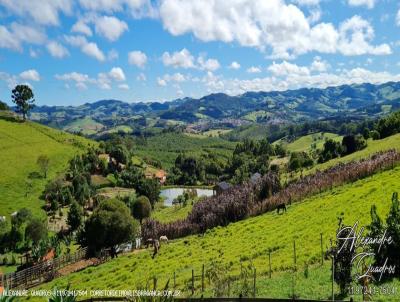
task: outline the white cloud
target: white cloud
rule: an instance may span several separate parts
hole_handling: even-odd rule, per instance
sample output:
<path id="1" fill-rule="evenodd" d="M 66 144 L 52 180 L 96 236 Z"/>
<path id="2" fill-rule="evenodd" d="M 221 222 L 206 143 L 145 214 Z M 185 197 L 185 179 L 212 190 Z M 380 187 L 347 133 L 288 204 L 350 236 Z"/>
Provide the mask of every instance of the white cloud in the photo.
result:
<path id="1" fill-rule="evenodd" d="M 100 61 L 104 61 L 105 60 L 105 56 L 103 52 L 99 49 L 96 43 L 92 42 L 88 42 L 84 36 L 65 36 L 65 40 L 71 45 L 77 47 L 79 47 L 83 53 L 96 59 Z"/>
<path id="2" fill-rule="evenodd" d="M 21 50 L 21 45 L 20 41 L 16 40 L 13 34 L 4 26 L 0 25 L 0 47 L 2 48 L 6 48 L 14 50 Z"/>
<path id="3" fill-rule="evenodd" d="M 71 14 L 72 10 L 73 2 L 72 0 L 34 0 L 36 1 L 28 0 L 20 0 L 16 1 L 12 0 L 0 0 L 0 4 L 4 7 L 9 11 L 19 16 L 23 17 L 32 18 L 34 22 L 43 25 L 59 25 L 59 13 L 61 12 L 65 14 Z"/>
<path id="4" fill-rule="evenodd" d="M 310 67 L 310 70 L 313 71 L 320 72 L 324 72 L 328 70 L 330 66 L 329 63 L 323 60 L 319 57 L 315 57 Z"/>
<path id="5" fill-rule="evenodd" d="M 31 48 L 30 47 L 29 52 L 30 57 L 35 58 L 37 58 L 39 55 L 38 51 L 35 50 Z"/>
<path id="6" fill-rule="evenodd" d="M 74 32 L 84 34 L 87 36 L 92 36 L 92 31 L 91 29 L 84 21 L 80 20 L 76 22 L 71 29 L 71 32 Z"/>
<path id="7" fill-rule="evenodd" d="M 160 87 L 161 86 L 165 87 L 167 84 L 167 82 L 163 79 L 159 77 L 157 79 L 157 83 Z"/>
<path id="8" fill-rule="evenodd" d="M 220 68 L 220 64 L 219 64 L 218 60 L 214 59 L 205 59 L 204 57 L 200 56 L 197 60 L 198 64 L 200 69 L 210 71 L 214 71 Z"/>
<path id="9" fill-rule="evenodd" d="M 0 48 L 6 48 L 18 51 L 22 51 L 22 44 L 24 43 L 40 45 L 45 43 L 47 39 L 46 34 L 40 29 L 34 26 L 27 26 L 14 22 L 7 28 L 6 26 L 0 25 Z"/>
<path id="10" fill-rule="evenodd" d="M 59 43 L 55 41 L 50 41 L 46 46 L 49 53 L 54 57 L 58 58 L 62 58 L 68 56 L 69 54 L 68 50 L 62 45 Z"/>
<path id="11" fill-rule="evenodd" d="M 352 6 L 365 6 L 370 9 L 372 9 L 377 1 L 378 0 L 348 0 L 348 4 Z"/>
<path id="12" fill-rule="evenodd" d="M 280 0 L 258 0 L 224 1 L 220 0 L 210 1 L 202 0 L 196 1 L 174 0 L 162 0 L 160 7 L 160 17 L 165 29 L 174 35 L 182 35 L 190 32 L 198 39 L 202 41 L 222 41 L 228 43 L 235 42 L 242 46 L 255 47 L 262 50 L 271 50 L 270 58 L 292 59 L 297 56 L 314 51 L 324 53 L 339 53 L 353 55 L 360 53 L 377 54 L 386 54 L 390 52 L 390 48 L 387 44 L 371 45 L 372 38 L 367 39 L 363 33 L 365 26 L 371 27 L 369 23 L 362 28 L 349 28 L 348 33 L 339 32 L 332 23 L 319 23 L 312 26 L 311 21 L 316 21 L 319 13 L 308 20 L 302 11 L 293 4 L 287 4 Z M 349 35 L 354 37 L 347 42 L 355 41 L 360 38 L 366 43 L 356 45 L 364 47 L 360 50 L 349 51 L 349 43 L 345 43 Z M 351 47 L 356 46 L 355 43 L 350 43 Z"/>
<path id="13" fill-rule="evenodd" d="M 122 90 L 129 90 L 130 88 L 128 84 L 121 84 L 117 86 L 119 87 L 118 88 Z"/>
<path id="14" fill-rule="evenodd" d="M 147 55 L 144 53 L 140 51 L 132 51 L 128 53 L 128 60 L 129 64 L 134 65 L 140 68 L 144 68 L 147 62 Z"/>
<path id="15" fill-rule="evenodd" d="M 125 81 L 126 78 L 124 73 L 122 69 L 119 67 L 114 67 L 110 70 L 109 74 L 110 78 L 116 81 Z"/>
<path id="16" fill-rule="evenodd" d="M 295 64 L 290 63 L 286 61 L 283 61 L 283 62 L 279 64 L 275 63 L 275 62 L 267 68 L 274 76 L 282 77 L 283 76 L 294 75 L 305 76 L 310 74 L 310 72 L 308 68 L 303 66 L 299 66 Z"/>
<path id="17" fill-rule="evenodd" d="M 187 80 L 185 76 L 183 74 L 179 73 L 174 73 L 176 74 L 170 75 L 168 74 L 164 75 L 163 79 L 167 82 L 173 81 L 174 82 L 183 82 Z"/>
<path id="18" fill-rule="evenodd" d="M 152 4 L 150 0 L 95 0 L 97 1 L 89 0 L 79 0 L 81 6 L 85 9 L 93 11 L 114 12 L 118 12 L 123 11 L 130 12 L 131 15 L 136 18 L 145 17 L 157 17 L 157 11 Z"/>
<path id="19" fill-rule="evenodd" d="M 252 66 L 245 71 L 248 73 L 260 73 L 261 71 L 262 70 L 258 67 Z"/>
<path id="20" fill-rule="evenodd" d="M 241 66 L 238 62 L 234 61 L 230 64 L 229 68 L 232 69 L 236 69 L 234 70 L 240 69 Z"/>
<path id="21" fill-rule="evenodd" d="M 172 54 L 168 52 L 164 52 L 162 56 L 162 60 L 164 65 L 167 66 L 171 66 L 175 68 L 195 68 L 194 59 L 194 58 L 189 51 L 185 48 L 180 51 Z"/>
<path id="22" fill-rule="evenodd" d="M 374 31 L 370 23 L 359 16 L 356 15 L 341 24 L 339 30 L 340 35 L 340 39 L 338 43 L 338 47 L 341 53 L 345 55 L 362 55 L 366 54 L 379 55 L 384 55 L 391 54 L 391 47 L 387 44 L 382 44 L 377 46 L 373 46 L 368 43 L 373 39 L 374 35 Z"/>
<path id="23" fill-rule="evenodd" d="M 5 82 L 10 90 L 14 88 L 17 85 L 18 81 L 17 77 L 15 75 L 11 75 L 5 72 L 1 72 L 0 70 L 0 80 Z"/>
<path id="24" fill-rule="evenodd" d="M 40 76 L 38 72 L 34 69 L 29 69 L 31 70 L 27 70 L 20 73 L 20 75 L 19 75 L 21 79 L 29 81 L 40 81 Z"/>
<path id="25" fill-rule="evenodd" d="M 128 30 L 128 26 L 126 22 L 122 21 L 115 17 L 111 16 L 103 16 L 95 19 L 94 24 L 95 22 L 95 29 L 96 33 L 100 35 L 113 42 L 119 39 L 119 38 L 124 32 Z"/>

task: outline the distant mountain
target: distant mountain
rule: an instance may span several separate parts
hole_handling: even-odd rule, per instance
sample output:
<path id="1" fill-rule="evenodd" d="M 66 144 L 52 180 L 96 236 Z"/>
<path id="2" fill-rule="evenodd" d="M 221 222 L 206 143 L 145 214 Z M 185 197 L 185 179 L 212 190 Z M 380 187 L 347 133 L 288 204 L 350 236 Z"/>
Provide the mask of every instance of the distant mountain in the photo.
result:
<path id="1" fill-rule="evenodd" d="M 389 82 L 381 85 L 363 84 L 345 85 L 323 89 L 313 88 L 304 88 L 295 90 L 264 92 L 247 92 L 241 95 L 231 96 L 221 93 L 211 94 L 198 99 L 186 98 L 163 103 L 158 102 L 144 103 L 127 103 L 116 100 L 103 100 L 74 107 L 70 106 L 66 107 L 58 106 L 53 107 L 45 106 L 36 107 L 31 114 L 31 119 L 59 128 L 74 132 L 85 132 L 86 127 L 91 130 L 89 134 L 104 132 L 113 132 L 125 130 L 129 132 L 138 129 L 162 128 L 178 124 L 186 124 L 222 123 L 234 126 L 246 123 L 270 123 L 299 122 L 310 120 L 340 117 L 376 117 L 400 108 L 400 82 Z"/>

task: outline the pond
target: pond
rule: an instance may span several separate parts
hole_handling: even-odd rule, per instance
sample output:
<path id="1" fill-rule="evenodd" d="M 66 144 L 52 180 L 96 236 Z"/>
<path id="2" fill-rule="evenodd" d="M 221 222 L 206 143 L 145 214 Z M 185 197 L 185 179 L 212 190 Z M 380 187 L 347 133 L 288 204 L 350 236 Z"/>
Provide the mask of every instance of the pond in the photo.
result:
<path id="1" fill-rule="evenodd" d="M 168 206 L 172 206 L 172 203 L 174 199 L 183 194 L 184 190 L 188 188 L 180 188 L 176 187 L 178 188 L 170 188 L 161 190 L 160 196 L 164 198 L 164 205 Z M 206 197 L 213 196 L 215 192 L 211 189 L 195 188 L 198 197 Z"/>

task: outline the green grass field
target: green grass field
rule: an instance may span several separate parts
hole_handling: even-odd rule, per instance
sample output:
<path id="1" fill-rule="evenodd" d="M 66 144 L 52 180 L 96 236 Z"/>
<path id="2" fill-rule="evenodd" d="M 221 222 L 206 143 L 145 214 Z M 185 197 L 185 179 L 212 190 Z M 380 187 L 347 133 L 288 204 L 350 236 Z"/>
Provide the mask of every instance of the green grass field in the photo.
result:
<path id="1" fill-rule="evenodd" d="M 203 235 L 191 236 L 171 242 L 163 246 L 154 261 L 151 257 L 151 250 L 146 250 L 139 253 L 120 257 L 96 268 L 90 268 L 53 281 L 43 286 L 45 288 L 65 288 L 69 283 L 75 288 L 96 289 L 101 288 L 124 289 L 146 285 L 155 275 L 161 288 L 176 272 L 177 284 L 178 289 L 186 290 L 192 269 L 199 274 L 204 263 L 207 271 L 212 261 L 218 259 L 229 266 L 231 275 L 238 275 L 241 262 L 245 264 L 250 262 L 256 267 L 259 278 L 257 282 L 258 296 L 279 297 L 286 298 L 291 289 L 291 277 L 289 273 L 293 264 L 293 241 L 296 240 L 297 266 L 295 293 L 302 298 L 328 298 L 330 294 L 329 279 L 329 266 L 319 267 L 320 253 L 320 234 L 323 233 L 323 246 L 325 250 L 329 245 L 329 239 L 336 237 L 337 215 L 344 214 L 346 224 L 353 224 L 358 220 L 362 226 L 370 222 L 369 212 L 372 204 L 376 204 L 381 217 L 385 217 L 389 209 L 391 193 L 400 190 L 400 166 L 395 169 L 325 192 L 290 206 L 287 213 L 283 215 L 272 212 L 231 224 L 226 227 L 218 227 L 208 231 Z M 268 252 L 272 249 L 272 279 L 268 280 Z M 310 276 L 306 281 L 301 272 L 306 262 L 310 265 Z M 201 283 L 196 281 L 197 294 Z M 379 301 L 391 301 L 387 297 Z"/>
<path id="2" fill-rule="evenodd" d="M 62 173 L 66 167 L 68 160 L 78 153 L 83 151 L 89 144 L 97 144 L 82 137 L 69 134 L 34 123 L 30 122 L 21 123 L 8 121 L 0 119 L 0 161 L 1 165 L 0 174 L 0 216 L 7 216 L 8 221 L 11 213 L 25 207 L 30 208 L 35 215 L 44 215 L 44 212 L 40 209 L 44 202 L 39 198 L 47 181 L 55 178 L 57 174 Z M 41 178 L 27 179 L 30 173 L 39 171 L 36 161 L 39 155 L 47 155 L 50 160 L 50 167 L 47 179 Z"/>
<path id="3" fill-rule="evenodd" d="M 292 152 L 310 151 L 312 144 L 315 144 L 316 149 L 322 149 L 326 139 L 332 139 L 341 142 L 342 136 L 332 133 L 323 133 L 319 132 L 319 133 L 310 134 L 299 138 L 292 142 L 288 143 L 283 139 L 274 142 L 274 144 L 283 143 L 288 150 Z"/>
<path id="4" fill-rule="evenodd" d="M 191 155 L 196 155 L 198 156 L 207 152 L 218 155 L 227 159 L 231 156 L 236 144 L 216 137 L 202 137 L 201 139 L 184 134 L 170 133 L 166 133 L 147 138 L 145 143 L 141 143 L 134 151 L 135 155 L 144 158 L 148 157 L 154 160 L 160 160 L 165 170 L 173 166 L 176 158 L 180 152 L 186 152 Z"/>
<path id="5" fill-rule="evenodd" d="M 85 135 L 89 135 L 98 133 L 100 131 L 104 128 L 104 125 L 95 121 L 92 119 L 87 117 L 87 118 L 78 119 L 73 121 L 64 127 L 63 130 L 70 132 L 76 132 L 76 133 L 80 132 Z"/>

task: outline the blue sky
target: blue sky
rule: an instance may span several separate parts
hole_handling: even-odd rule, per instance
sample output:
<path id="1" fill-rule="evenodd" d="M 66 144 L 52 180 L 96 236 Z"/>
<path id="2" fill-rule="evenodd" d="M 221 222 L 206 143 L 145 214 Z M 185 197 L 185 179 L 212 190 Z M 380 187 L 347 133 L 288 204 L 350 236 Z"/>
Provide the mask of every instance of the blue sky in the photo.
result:
<path id="1" fill-rule="evenodd" d="M 400 4 L 394 0 L 231 0 L 158 0 L 35 0 L 0 0 L 0 100 L 10 103 L 10 91 L 17 83 L 27 83 L 33 87 L 38 105 L 76 105 L 103 99 L 118 99 L 129 102 L 148 101 L 165 101 L 187 96 L 198 97 L 215 92 L 223 92 L 234 95 L 247 91 L 296 89 L 302 87 L 322 87 L 354 83 L 400 81 Z"/>

